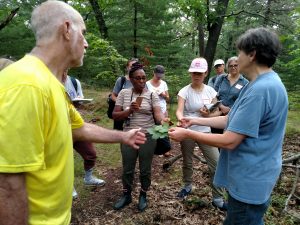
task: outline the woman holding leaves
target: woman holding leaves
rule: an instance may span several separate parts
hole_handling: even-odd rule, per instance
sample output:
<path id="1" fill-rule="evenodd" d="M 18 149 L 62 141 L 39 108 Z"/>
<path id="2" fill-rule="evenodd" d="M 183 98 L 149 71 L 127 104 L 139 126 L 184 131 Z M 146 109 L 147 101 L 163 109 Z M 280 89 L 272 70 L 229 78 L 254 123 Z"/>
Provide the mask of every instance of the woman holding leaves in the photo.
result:
<path id="1" fill-rule="evenodd" d="M 191 64 L 189 70 L 191 77 L 192 83 L 181 89 L 178 94 L 178 107 L 176 113 L 177 118 L 179 121 L 184 117 L 203 117 L 203 115 L 208 116 L 205 113 L 204 106 L 208 105 L 217 101 L 216 97 L 217 93 L 213 88 L 204 84 L 203 82 L 207 74 L 208 67 L 207 62 L 204 58 L 195 58 Z M 222 196 L 222 190 L 213 186 L 212 181 L 216 168 L 219 156 L 219 152 L 217 148 L 199 143 L 194 141 L 191 139 L 186 139 L 181 142 L 181 149 L 183 157 L 183 164 L 182 168 L 183 172 L 183 178 L 184 186 L 177 196 L 180 198 L 184 198 L 191 193 L 192 189 L 193 161 L 193 153 L 196 142 L 197 143 L 201 150 L 207 162 L 211 178 L 211 183 L 213 199 L 213 205 L 222 210 L 226 210 L 227 208 Z M 195 126 L 188 128 L 193 130 L 206 133 L 210 133 L 211 131 L 210 127 L 204 126 Z"/>
<path id="2" fill-rule="evenodd" d="M 123 196 L 114 204 L 114 209 L 118 210 L 123 208 L 127 205 L 131 203 L 132 200 L 131 195 L 133 184 L 136 161 L 139 160 L 141 189 L 139 198 L 138 209 L 142 212 L 147 206 L 147 202 L 146 193 L 150 186 L 151 182 L 151 168 L 154 151 L 156 144 L 156 140 L 151 137 L 147 130 L 155 125 L 155 121 L 160 123 L 164 118 L 164 117 L 161 111 L 159 99 L 157 93 L 152 93 L 146 88 L 146 75 L 141 64 L 137 62 L 132 65 L 132 66 L 129 72 L 129 78 L 134 88 L 128 89 L 123 89 L 118 95 L 113 113 L 113 119 L 118 120 L 125 120 L 124 127 L 124 131 L 128 131 L 135 128 L 141 128 L 142 132 L 146 133 L 147 141 L 142 145 L 138 151 L 127 145 L 121 145 L 121 149 L 123 170 L 122 178 L 123 188 Z"/>

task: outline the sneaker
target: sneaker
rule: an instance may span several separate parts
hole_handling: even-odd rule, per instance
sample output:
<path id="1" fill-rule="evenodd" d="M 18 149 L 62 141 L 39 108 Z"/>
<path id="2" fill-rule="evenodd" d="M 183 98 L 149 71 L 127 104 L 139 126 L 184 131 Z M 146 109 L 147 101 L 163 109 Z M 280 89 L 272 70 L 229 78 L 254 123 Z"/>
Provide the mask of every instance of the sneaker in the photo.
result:
<path id="1" fill-rule="evenodd" d="M 221 198 L 222 199 L 218 198 L 216 200 L 215 198 L 212 202 L 212 205 L 217 208 L 221 210 L 222 211 L 227 211 L 228 205 L 228 203 L 226 202 Z"/>
<path id="2" fill-rule="evenodd" d="M 184 187 L 177 195 L 177 197 L 181 199 L 185 199 L 191 192 L 192 190 L 191 189 L 187 191 Z"/>
<path id="3" fill-rule="evenodd" d="M 84 183 L 85 185 L 94 186 L 104 186 L 106 182 L 104 180 L 96 178 L 97 177 L 92 176 L 88 179 L 86 178 L 84 178 Z"/>
<path id="4" fill-rule="evenodd" d="M 73 199 L 74 199 L 78 198 L 78 194 L 76 190 L 75 189 L 74 187 L 73 190 L 72 195 Z"/>

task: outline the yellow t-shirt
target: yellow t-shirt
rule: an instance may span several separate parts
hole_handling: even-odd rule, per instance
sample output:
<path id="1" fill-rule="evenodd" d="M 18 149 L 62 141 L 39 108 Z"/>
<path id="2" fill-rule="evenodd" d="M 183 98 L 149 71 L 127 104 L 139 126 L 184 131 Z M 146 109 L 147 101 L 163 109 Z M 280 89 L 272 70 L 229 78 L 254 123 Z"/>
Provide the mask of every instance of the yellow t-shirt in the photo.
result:
<path id="1" fill-rule="evenodd" d="M 26 185 L 29 203 L 29 224 L 34 224 L 39 225 L 46 224 L 57 225 L 70 223 L 71 214 L 72 194 L 74 171 L 72 139 L 72 132 L 71 128 L 78 128 L 83 125 L 83 121 L 80 115 L 70 103 L 66 94 L 64 87 L 51 72 L 44 63 L 34 56 L 28 55 L 0 72 L 0 173 L 20 173 L 24 172 L 26 176 Z"/>

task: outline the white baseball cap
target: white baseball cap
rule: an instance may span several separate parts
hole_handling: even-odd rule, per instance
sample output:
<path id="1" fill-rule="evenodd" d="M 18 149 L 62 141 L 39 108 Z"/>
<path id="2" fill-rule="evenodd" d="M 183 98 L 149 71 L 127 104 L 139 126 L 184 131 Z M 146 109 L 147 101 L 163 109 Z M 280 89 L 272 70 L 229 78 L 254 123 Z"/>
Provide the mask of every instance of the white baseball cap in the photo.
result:
<path id="1" fill-rule="evenodd" d="M 219 65 L 224 65 L 225 64 L 223 60 L 221 59 L 217 59 L 216 61 L 215 59 L 214 66 Z"/>
<path id="2" fill-rule="evenodd" d="M 208 66 L 207 61 L 203 58 L 195 58 L 192 62 L 188 71 L 191 72 L 198 72 L 203 73 L 207 71 L 208 70 Z"/>

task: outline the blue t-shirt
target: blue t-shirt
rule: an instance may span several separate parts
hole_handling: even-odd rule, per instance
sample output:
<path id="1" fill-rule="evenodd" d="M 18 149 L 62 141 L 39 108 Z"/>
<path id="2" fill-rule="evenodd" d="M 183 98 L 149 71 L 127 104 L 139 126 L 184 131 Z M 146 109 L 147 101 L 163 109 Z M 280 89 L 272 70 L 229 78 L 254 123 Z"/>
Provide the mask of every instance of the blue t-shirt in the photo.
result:
<path id="1" fill-rule="evenodd" d="M 217 94 L 218 100 L 222 100 L 222 103 L 223 105 L 231 108 L 238 97 L 240 92 L 244 86 L 248 83 L 248 80 L 246 79 L 241 75 L 240 75 L 238 80 L 231 86 L 229 79 L 228 81 L 228 76 L 227 74 L 223 74 L 223 75 L 218 76 L 214 84 L 214 89 L 219 93 Z"/>
<path id="2" fill-rule="evenodd" d="M 225 187 L 229 192 L 232 197 L 242 202 L 253 204 L 262 204 L 268 200 L 279 176 L 282 164 L 282 158 L 281 154 L 288 108 L 288 100 L 286 90 L 279 77 L 276 73 L 272 71 L 261 75 L 254 81 L 247 84 L 243 89 L 228 115 L 228 122 L 226 130 L 248 136 L 234 150 L 230 151 L 221 149 L 221 152 L 214 180 L 215 185 L 221 187 Z"/>

